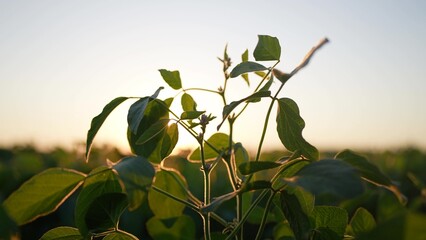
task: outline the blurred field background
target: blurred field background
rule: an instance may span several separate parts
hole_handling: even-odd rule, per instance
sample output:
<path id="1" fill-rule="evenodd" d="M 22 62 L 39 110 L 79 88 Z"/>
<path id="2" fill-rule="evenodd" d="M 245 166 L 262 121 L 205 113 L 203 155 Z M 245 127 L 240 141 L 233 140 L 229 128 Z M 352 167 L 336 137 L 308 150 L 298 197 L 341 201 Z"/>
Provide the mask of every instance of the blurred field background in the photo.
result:
<path id="1" fill-rule="evenodd" d="M 384 151 L 366 151 L 360 153 L 379 166 L 382 171 L 390 176 L 407 198 L 406 209 L 389 191 L 369 186 L 366 192 L 357 198 L 346 201 L 336 202 L 335 204 L 346 208 L 351 215 L 356 210 L 354 206 L 362 206 L 370 211 L 375 217 L 378 223 L 385 222 L 390 234 L 399 234 L 401 228 L 405 228 L 404 223 L 396 221 L 408 210 L 411 218 L 410 227 L 421 240 L 424 224 L 426 220 L 426 152 L 415 148 L 403 148 Z M 0 202 L 6 198 L 24 182 L 36 174 L 48 168 L 57 167 L 72 168 L 87 173 L 94 167 L 106 164 L 106 159 L 115 162 L 127 154 L 122 152 L 118 149 L 107 145 L 95 147 L 92 151 L 92 160 L 87 164 L 84 158 L 85 144 L 80 144 L 71 149 L 67 150 L 58 147 L 42 151 L 30 145 L 17 146 L 9 148 L 0 148 Z M 21 235 L 21 239 L 37 239 L 50 229 L 60 226 L 74 226 L 74 206 L 78 192 L 72 195 L 56 212 L 38 219 L 17 229 Z M 198 165 L 187 162 L 185 158 L 189 151 L 182 151 L 167 161 L 170 166 L 179 170 L 192 185 L 191 189 L 197 197 L 202 195 L 201 186 L 197 189 L 197 183 L 201 183 L 202 175 Z M 142 239 L 147 239 L 144 224 L 152 215 L 148 207 L 143 207 L 133 212 L 126 212 L 121 222 L 122 228 L 131 232 Z M 226 173 L 220 171 L 213 176 L 214 185 L 213 195 L 230 191 L 230 186 L 222 184 L 217 180 L 224 177 Z M 262 154 L 262 160 L 275 161 L 286 154 L 281 151 L 270 151 Z M 321 154 L 322 158 L 332 157 L 337 153 L 329 151 Z M 330 203 L 330 199 L 324 199 L 318 198 L 317 205 L 324 201 Z M 198 215 L 193 215 L 195 222 L 200 224 Z M 221 210 L 226 217 L 226 203 Z M 269 226 L 272 235 L 274 226 Z"/>
<path id="2" fill-rule="evenodd" d="M 117 96 L 147 96 L 164 84 L 157 69 L 180 70 L 185 87 L 204 87 L 216 90 L 222 82 L 221 66 L 216 57 L 221 55 L 226 44 L 235 67 L 246 48 L 252 53 L 259 33 L 278 37 L 283 49 L 283 60 L 277 68 L 286 71 L 297 65 L 306 52 L 322 37 L 329 37 L 332 42 L 315 56 L 310 65 L 287 84 L 284 95 L 297 101 L 306 124 L 304 137 L 322 152 L 322 158 L 335 156 L 336 152 L 323 150 L 351 148 L 364 155 L 394 180 L 407 198 L 406 209 L 386 190 L 368 191 L 358 198 L 348 202 L 335 202 L 353 213 L 355 204 L 363 206 L 374 214 L 377 221 L 384 224 L 389 236 L 398 236 L 400 229 L 409 226 L 419 239 L 425 239 L 426 213 L 426 113 L 425 75 L 426 49 L 426 1 L 364 0 L 348 2 L 335 0 L 317 1 L 269 1 L 261 4 L 255 1 L 181 1 L 177 2 L 127 1 L 12 1 L 0 1 L 0 203 L 25 181 L 47 168 L 58 167 L 71 168 L 87 173 L 94 167 L 106 164 L 106 159 L 116 161 L 127 154 L 126 129 L 126 103 L 110 116 L 95 141 L 96 147 L 92 152 L 92 160 L 87 164 L 84 159 L 85 145 L 72 143 L 84 140 L 92 118 L 99 113 L 104 105 Z M 19 228 L 22 239 L 36 239 L 49 229 L 62 225 L 73 226 L 75 193 L 56 212 Z M 246 148 L 255 149 L 260 133 L 251 124 L 262 114 L 257 110 L 248 110 L 247 115 L 235 131 Z M 138 237 L 144 237 L 144 221 L 151 217 L 149 209 L 142 209 L 125 215 L 120 224 Z M 200 168 L 184 160 L 186 152 L 182 150 L 169 162 L 194 183 L 202 183 Z M 275 161 L 285 153 L 275 149 L 282 145 L 273 133 L 275 120 L 271 118 L 263 160 Z M 240 79 L 230 83 L 232 101 L 246 96 L 241 87 L 247 85 Z M 223 107 L 210 100 L 198 102 L 200 107 L 219 116 Z M 217 192 L 226 192 L 230 186 L 217 184 Z M 185 146 L 191 139 L 182 134 L 181 142 Z M 160 97 L 173 96 L 177 93 L 163 91 Z M 2 222 L 0 208 L 0 232 L 8 228 Z M 266 109 L 263 101 L 258 109 Z M 331 199 L 317 199 L 318 203 Z"/>

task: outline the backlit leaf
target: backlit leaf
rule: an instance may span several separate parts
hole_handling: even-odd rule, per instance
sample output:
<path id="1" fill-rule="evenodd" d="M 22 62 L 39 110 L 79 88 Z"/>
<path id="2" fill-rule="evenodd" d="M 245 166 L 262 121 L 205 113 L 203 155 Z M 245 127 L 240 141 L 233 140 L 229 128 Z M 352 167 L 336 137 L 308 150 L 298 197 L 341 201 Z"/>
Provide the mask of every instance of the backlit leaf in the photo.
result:
<path id="1" fill-rule="evenodd" d="M 45 233 L 40 239 L 41 240 L 83 240 L 83 238 L 80 233 L 78 229 L 71 227 L 59 227 L 52 229 Z"/>
<path id="2" fill-rule="evenodd" d="M 281 192 L 280 196 L 281 202 L 280 206 L 286 218 L 287 219 L 296 239 L 306 239 L 311 229 L 311 226 L 309 218 L 314 207 L 314 199 L 313 195 L 299 188 L 290 187 L 285 190 Z"/>
<path id="3" fill-rule="evenodd" d="M 191 217 L 186 215 L 182 215 L 176 218 L 165 220 L 154 217 L 147 221 L 146 225 L 149 235 L 155 239 L 159 239 L 178 240 L 185 239 L 189 240 L 192 239 L 196 239 L 196 229 L 195 224 Z"/>
<path id="4" fill-rule="evenodd" d="M 17 234 L 18 230 L 18 228 L 16 224 L 9 216 L 3 206 L 4 205 L 0 205 L 0 239 L 13 239 L 13 236 Z"/>
<path id="5" fill-rule="evenodd" d="M 162 136 L 162 137 L 155 147 L 154 151 L 146 158 L 151 162 L 156 163 L 160 163 L 163 159 L 167 157 L 171 154 L 177 143 L 179 137 L 177 124 L 175 123 L 168 125 L 168 126 Z"/>
<path id="6" fill-rule="evenodd" d="M 129 98 L 127 97 L 118 97 L 113 100 L 104 107 L 101 113 L 92 119 L 90 129 L 88 130 L 86 144 L 86 159 L 88 160 L 89 157 L 90 151 L 93 141 L 94 138 L 104 122 L 110 113 L 119 105 L 123 102 Z"/>
<path id="7" fill-rule="evenodd" d="M 376 185 L 387 189 L 394 193 L 398 198 L 400 202 L 404 203 L 406 202 L 406 198 L 385 174 L 375 165 L 371 163 L 364 157 L 352 151 L 348 150 L 345 150 L 337 154 L 335 158 L 340 159 L 349 164 L 357 170 L 363 179 Z"/>
<path id="8" fill-rule="evenodd" d="M 319 153 L 317 149 L 306 141 L 302 136 L 302 132 L 305 126 L 305 121 L 301 118 L 297 104 L 292 100 L 288 98 L 282 98 L 278 100 L 277 127 L 277 131 L 280 139 L 284 146 L 290 151 L 294 151 L 298 150 L 301 151 L 302 155 L 309 159 L 313 160 L 317 160 L 319 157 Z"/>
<path id="9" fill-rule="evenodd" d="M 86 214 L 85 219 L 86 225 L 91 233 L 100 233 L 107 232 L 112 230 L 116 230 L 118 225 L 120 216 L 128 206 L 127 198 L 126 194 L 118 192 L 112 192 L 103 194 L 95 198 L 91 203 Z"/>
<path id="10" fill-rule="evenodd" d="M 92 204 L 98 197 L 108 193 L 122 193 L 123 191 L 119 182 L 118 176 L 114 173 L 112 169 L 105 167 L 100 167 L 95 169 L 87 176 L 82 189 L 79 194 L 76 204 L 75 215 L 75 223 L 78 228 L 80 232 L 83 236 L 87 236 L 90 229 L 86 221 L 86 218 Z"/>
<path id="11" fill-rule="evenodd" d="M 345 209 L 333 206 L 315 206 L 312 215 L 313 224 L 315 227 L 315 235 L 314 239 L 323 240 L 342 240 L 348 221 L 348 215 Z"/>
<path id="12" fill-rule="evenodd" d="M 256 181 L 252 181 L 246 184 L 245 184 L 241 190 L 241 192 L 245 192 L 254 190 L 258 190 L 262 189 L 271 188 L 271 182 L 269 181 L 262 180 L 258 180 Z"/>
<path id="13" fill-rule="evenodd" d="M 248 49 L 246 49 L 242 55 L 241 58 L 243 63 L 244 62 L 248 61 Z M 241 74 L 242 77 L 246 82 L 250 87 L 250 83 L 248 73 L 245 73 Z"/>
<path id="14" fill-rule="evenodd" d="M 182 88 L 181 80 L 179 71 L 171 71 L 163 69 L 161 69 L 159 70 L 161 75 L 168 85 L 174 89 L 177 90 Z"/>
<path id="15" fill-rule="evenodd" d="M 195 119 L 199 117 L 207 111 L 186 111 L 188 112 L 183 112 L 180 117 L 180 119 L 187 120 Z"/>
<path id="16" fill-rule="evenodd" d="M 117 163 L 113 167 L 118 173 L 120 179 L 123 183 L 128 197 L 129 203 L 129 210 L 134 210 L 140 207 L 146 200 L 148 189 L 151 187 L 155 173 L 155 170 L 153 166 L 146 158 L 138 156 L 132 156 L 130 157 L 126 157 L 122 159 Z"/>
<path id="17" fill-rule="evenodd" d="M 248 56 L 249 58 L 248 54 L 249 56 L 248 51 L 248 49 L 246 49 L 242 55 L 241 58 L 242 58 L 242 62 L 244 62 L 248 61 Z"/>
<path id="18" fill-rule="evenodd" d="M 131 105 L 128 112 L 127 119 L 128 124 L 129 128 L 133 134 L 136 134 L 143 119 L 144 118 L 146 109 L 148 105 L 152 100 L 156 99 L 159 93 L 163 88 L 164 87 L 159 87 L 156 91 L 151 97 L 145 97 L 140 99 Z"/>
<path id="19" fill-rule="evenodd" d="M 158 99 L 155 99 L 147 104 L 144 114 L 139 126 L 137 133 L 135 134 L 128 130 L 128 140 L 132 150 L 136 155 L 146 157 L 150 162 L 159 163 L 165 157 L 169 155 L 176 145 L 178 138 L 178 132 L 176 124 L 167 125 L 160 133 L 156 134 L 141 144 L 137 144 L 137 140 L 155 124 L 159 124 L 158 121 L 165 121 L 170 118 L 166 103 Z"/>
<path id="20" fill-rule="evenodd" d="M 351 220 L 350 225 L 356 237 L 364 233 L 366 233 L 370 231 L 375 228 L 376 224 L 376 222 L 372 214 L 367 211 L 366 209 L 362 208 L 358 208 L 355 213 Z"/>
<path id="21" fill-rule="evenodd" d="M 262 71 L 269 69 L 259 63 L 248 61 L 244 62 L 242 62 L 236 66 L 234 68 L 231 72 L 230 75 L 231 78 L 233 78 L 237 77 L 242 74 L 251 72 Z"/>
<path id="22" fill-rule="evenodd" d="M 14 192 L 3 202 L 3 206 L 8 214 L 19 226 L 32 221 L 37 218 L 48 214 L 54 211 L 80 186 L 85 178 L 85 174 L 73 170 L 61 168 L 50 168 L 34 176 L 23 184 L 19 189 Z"/>
<path id="23" fill-rule="evenodd" d="M 181 216 L 185 206 L 185 205 L 151 188 L 148 193 L 148 197 L 149 205 L 152 211 L 157 218 L 164 219 Z M 181 184 L 176 181 L 179 180 L 180 176 L 171 176 L 177 173 L 166 171 L 158 171 L 155 176 L 155 180 L 153 185 L 181 199 L 185 200 L 187 197 L 186 190 L 182 189 Z"/>
<path id="24" fill-rule="evenodd" d="M 235 164 L 238 166 L 243 163 L 248 162 L 250 158 L 249 159 L 249 154 L 247 150 L 245 149 L 241 143 L 236 143 L 234 146 L 235 160 Z M 239 174 L 240 174 L 239 170 L 238 173 Z"/>
<path id="25" fill-rule="evenodd" d="M 279 60 L 281 55 L 281 48 L 278 38 L 265 35 L 258 35 L 258 42 L 253 54 L 256 61 L 258 61 Z"/>
<path id="26" fill-rule="evenodd" d="M 362 177 L 377 185 L 391 186 L 392 184 L 390 179 L 381 172 L 377 166 L 371 163 L 364 157 L 353 152 L 349 150 L 344 150 L 335 156 L 336 159 L 340 159 L 349 164 L 359 171 Z"/>
<path id="27" fill-rule="evenodd" d="M 229 147 L 229 136 L 226 134 L 218 132 L 218 133 L 213 134 L 207 141 L 211 144 L 219 151 L 223 149 L 225 149 Z M 212 159 L 216 159 L 216 158 L 219 154 L 207 144 L 204 144 L 204 149 L 205 159 L 207 160 Z M 189 158 L 190 160 L 201 161 L 201 154 L 199 146 L 197 149 L 190 154 Z"/>
<path id="28" fill-rule="evenodd" d="M 137 145 L 139 145 L 143 144 L 147 142 L 158 135 L 163 133 L 167 127 L 168 125 L 169 120 L 167 119 L 161 119 L 150 126 L 143 132 L 136 142 Z"/>
<path id="29" fill-rule="evenodd" d="M 118 232 L 114 232 L 110 234 L 109 234 L 102 239 L 104 240 L 139 240 L 138 238 L 127 232 L 121 230 Z"/>
<path id="30" fill-rule="evenodd" d="M 181 98 L 181 102 L 182 108 L 184 111 L 196 111 L 196 109 L 197 105 L 195 101 L 192 97 L 192 96 L 186 93 L 184 93 Z"/>
<path id="31" fill-rule="evenodd" d="M 237 101 L 234 101 L 229 104 L 225 106 L 224 106 L 222 114 L 223 118 L 225 118 L 240 104 L 244 102 L 250 102 L 254 100 L 255 101 L 260 98 L 269 97 L 270 97 L 271 93 L 270 91 L 259 91 L 247 97 Z"/>
<path id="32" fill-rule="evenodd" d="M 292 177 L 283 180 L 289 184 L 299 186 L 314 194 L 322 194 L 324 193 L 331 194 L 345 198 L 353 197 L 363 192 L 363 187 L 361 183 L 360 178 L 355 170 L 348 164 L 339 160 L 325 159 L 307 165 L 300 170 Z"/>
<path id="33" fill-rule="evenodd" d="M 240 164 L 238 167 L 238 169 L 242 175 L 247 175 L 260 171 L 275 168 L 281 166 L 281 164 L 275 162 L 263 161 L 251 161 Z"/>
<path id="34" fill-rule="evenodd" d="M 310 164 L 310 161 L 301 159 L 296 159 L 298 160 L 287 161 L 284 163 L 282 165 L 279 169 L 277 175 L 281 178 L 290 178 L 292 177 L 299 171 L 304 167 L 309 164 Z M 274 190 L 275 189 L 280 189 L 283 187 L 287 187 L 287 183 L 284 181 L 275 181 L 273 185 Z"/>
<path id="35" fill-rule="evenodd" d="M 259 91 L 260 92 L 269 91 L 270 87 L 271 87 L 273 82 L 273 78 L 271 76 L 271 79 L 266 82 Z"/>

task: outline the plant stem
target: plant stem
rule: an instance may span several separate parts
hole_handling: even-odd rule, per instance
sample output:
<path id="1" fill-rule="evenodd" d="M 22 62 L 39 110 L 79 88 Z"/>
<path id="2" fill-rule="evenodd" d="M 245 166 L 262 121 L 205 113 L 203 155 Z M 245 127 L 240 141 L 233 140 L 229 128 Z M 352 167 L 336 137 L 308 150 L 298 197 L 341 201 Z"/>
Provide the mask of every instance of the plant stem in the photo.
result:
<path id="1" fill-rule="evenodd" d="M 181 203 L 182 203 L 193 210 L 197 212 L 199 212 L 199 207 L 191 203 L 177 197 L 173 195 L 166 191 L 162 190 L 162 189 L 155 186 L 152 186 L 152 189 L 165 195 Z"/>
<path id="2" fill-rule="evenodd" d="M 268 189 L 264 189 L 266 190 L 263 190 L 256 200 L 252 203 L 247 211 L 242 217 L 241 219 L 232 231 L 227 237 L 226 240 L 229 240 L 235 236 L 247 219 L 250 214 L 268 192 L 269 191 L 271 191 Z"/>
<path id="3" fill-rule="evenodd" d="M 258 161 L 260 157 L 261 151 L 266 133 L 268 125 L 270 115 L 274 104 L 278 95 L 282 89 L 285 83 L 282 83 L 278 90 L 272 99 L 271 103 L 269 107 L 266 115 L 263 129 L 261 137 L 257 151 L 257 155 L 256 156 L 255 161 Z M 272 70 L 279 62 L 279 61 L 271 68 Z"/>
<path id="4" fill-rule="evenodd" d="M 211 212 L 211 218 L 215 220 L 223 226 L 226 227 L 228 224 L 226 220 L 225 220 L 221 217 L 215 213 L 213 212 Z"/>
<path id="5" fill-rule="evenodd" d="M 238 194 L 236 197 L 236 201 L 237 207 L 236 205 L 237 211 L 237 220 L 240 221 L 242 217 L 243 211 L 243 198 L 242 194 Z M 244 238 L 244 224 L 242 224 L 240 228 L 240 240 L 243 240 Z"/>
<path id="6" fill-rule="evenodd" d="M 162 170 L 171 176 L 187 194 L 190 201 L 197 205 L 201 205 L 202 202 L 196 197 L 193 195 L 191 191 L 187 188 L 179 177 L 177 177 L 181 174 L 176 170 L 172 168 L 168 168 L 164 166 L 164 162 L 163 160 L 160 164 L 160 169 Z M 176 174 L 172 174 L 173 171 Z"/>
<path id="7" fill-rule="evenodd" d="M 218 94 L 220 94 L 220 92 L 218 91 L 208 89 L 200 88 L 186 88 L 188 89 L 184 89 L 184 91 L 202 91 Z"/>
<path id="8" fill-rule="evenodd" d="M 261 240 L 260 239 L 263 234 L 264 228 L 266 224 L 267 217 L 269 213 L 269 210 L 271 206 L 272 201 L 276 193 L 277 192 L 271 192 L 271 194 L 267 201 L 263 215 L 261 221 L 257 234 L 255 239 L 257 240 Z"/>
<path id="9" fill-rule="evenodd" d="M 210 165 L 207 165 L 205 160 L 204 153 L 204 148 L 202 139 L 199 139 L 200 151 L 201 156 L 202 168 L 204 180 L 204 205 L 206 205 L 210 204 Z M 210 212 L 208 212 L 203 216 L 204 236 L 206 240 L 210 240 L 211 239 L 210 222 Z M 201 134 L 204 135 L 204 133 Z"/>

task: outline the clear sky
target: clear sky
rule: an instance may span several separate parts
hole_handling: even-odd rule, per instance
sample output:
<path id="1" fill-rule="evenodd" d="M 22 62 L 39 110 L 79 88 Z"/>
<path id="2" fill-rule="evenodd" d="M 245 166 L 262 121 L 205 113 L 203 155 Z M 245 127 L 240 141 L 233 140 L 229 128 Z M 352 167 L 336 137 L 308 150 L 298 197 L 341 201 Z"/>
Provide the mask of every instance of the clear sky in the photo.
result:
<path id="1" fill-rule="evenodd" d="M 280 41 L 283 51 L 279 69 L 288 71 L 295 67 L 309 49 L 325 36 L 332 41 L 315 55 L 310 64 L 287 84 L 281 96 L 293 98 L 298 104 L 306 124 L 303 136 L 320 150 L 350 148 L 384 149 L 411 145 L 426 148 L 426 1 L 391 1 L 387 0 L 361 1 L 169 1 L 58 1 L 54 0 L 24 1 L 0 0 L 0 147 L 23 143 L 32 143 L 42 147 L 57 145 L 68 146 L 85 139 L 92 118 L 98 114 L 106 103 L 118 96 L 149 96 L 160 86 L 165 85 L 157 69 L 179 70 L 185 86 L 202 87 L 216 89 L 223 84 L 220 62 L 215 58 L 222 55 L 226 43 L 234 63 L 238 63 L 245 49 L 254 50 L 258 34 L 276 36 Z M 249 109 L 236 128 L 236 139 L 248 147 L 255 147 L 259 138 L 264 113 L 268 103 L 265 101 Z M 94 143 L 110 142 L 121 147 L 126 147 L 126 113 L 130 101 L 118 108 L 100 131 Z M 214 98 L 206 102 L 207 94 L 202 94 L 198 104 L 219 116 L 222 108 L 210 106 L 221 99 Z M 246 93 L 242 79 L 234 79 L 229 86 L 234 89 L 228 96 L 241 97 Z M 274 133 L 275 126 L 272 118 L 266 147 L 282 147 Z M 174 96 L 174 91 L 162 91 L 160 98 Z M 184 136 L 182 144 L 188 144 L 189 138 Z"/>

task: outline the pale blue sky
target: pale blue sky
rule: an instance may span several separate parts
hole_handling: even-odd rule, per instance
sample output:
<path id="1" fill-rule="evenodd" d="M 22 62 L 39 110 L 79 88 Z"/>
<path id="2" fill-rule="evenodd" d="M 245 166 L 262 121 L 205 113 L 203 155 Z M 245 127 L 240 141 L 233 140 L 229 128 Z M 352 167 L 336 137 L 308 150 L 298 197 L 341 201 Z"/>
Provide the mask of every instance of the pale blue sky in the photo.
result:
<path id="1" fill-rule="evenodd" d="M 329 148 L 381 149 L 412 145 L 426 148 L 426 25 L 426 1 L 209 1 L 30 1 L 0 1 L 0 146 L 31 142 L 42 147 L 54 145 L 70 146 L 77 141 L 84 140 L 92 118 L 100 112 L 105 104 L 117 96 L 150 96 L 163 82 L 157 70 L 162 68 L 180 71 L 185 87 L 195 86 L 216 89 L 222 84 L 221 66 L 216 57 L 221 56 L 226 42 L 234 64 L 238 63 L 242 52 L 247 48 L 253 52 L 259 33 L 279 37 L 283 51 L 279 69 L 288 71 L 295 66 L 318 40 L 325 36 L 332 40 L 312 60 L 310 65 L 289 82 L 281 95 L 293 98 L 299 105 L 302 116 L 306 122 L 304 137 L 321 150 Z M 260 116 L 269 103 L 265 102 L 254 106 L 245 114 L 247 123 L 237 126 L 236 137 L 248 147 L 256 147 L 263 120 Z M 96 138 L 94 143 L 115 142 L 121 147 L 125 146 L 126 111 L 130 102 L 118 108 Z M 272 118 L 267 146 L 271 148 L 282 146 L 274 135 L 275 124 Z M 244 86 L 242 79 L 236 79 L 230 85 L 235 91 L 235 97 L 242 97 L 249 91 L 240 91 Z M 166 98 L 176 93 L 164 90 L 159 97 Z M 218 99 L 213 97 L 211 103 L 199 102 L 199 106 L 208 106 Z M 220 116 L 221 107 L 209 110 Z M 184 136 L 183 144 L 188 144 L 188 137 Z"/>

